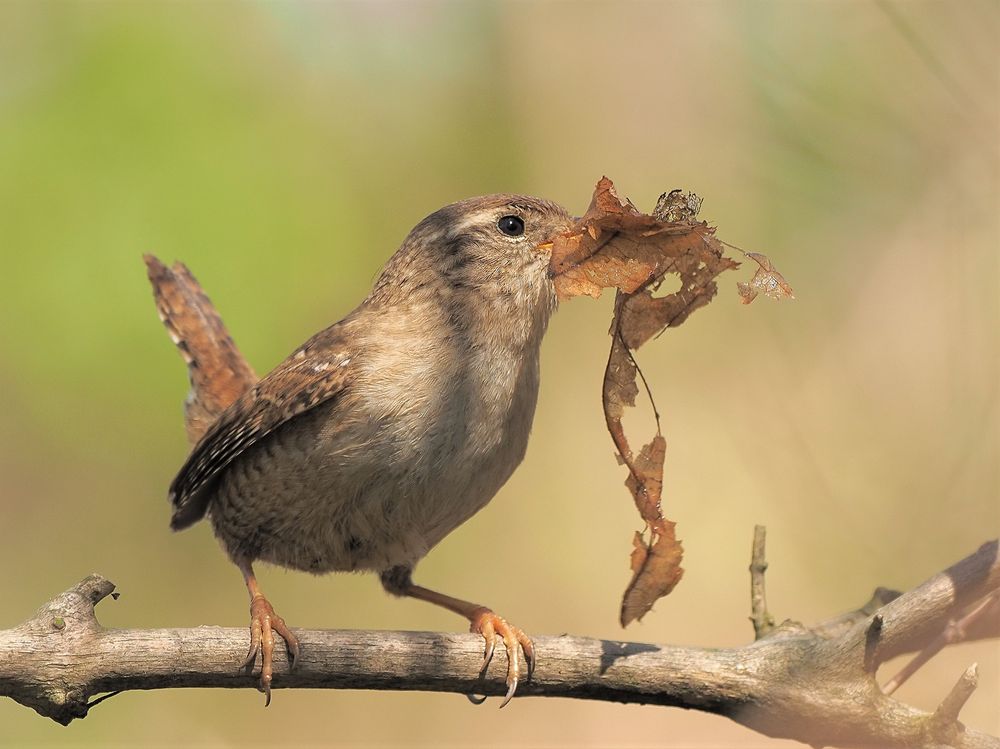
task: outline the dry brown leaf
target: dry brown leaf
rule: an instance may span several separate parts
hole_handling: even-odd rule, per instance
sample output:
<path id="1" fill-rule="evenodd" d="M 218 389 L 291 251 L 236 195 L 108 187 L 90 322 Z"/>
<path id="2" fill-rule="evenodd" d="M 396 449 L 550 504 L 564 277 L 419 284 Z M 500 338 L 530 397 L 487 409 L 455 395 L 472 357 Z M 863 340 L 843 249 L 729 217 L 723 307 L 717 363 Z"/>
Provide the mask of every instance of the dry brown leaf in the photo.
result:
<path id="1" fill-rule="evenodd" d="M 589 209 L 571 230 L 554 238 L 550 268 L 558 296 L 562 300 L 582 295 L 598 297 L 604 288 L 617 288 L 614 316 L 611 327 L 612 344 L 603 384 L 603 403 L 606 422 L 621 461 L 630 471 L 626 483 L 648 533 L 636 532 L 630 559 L 633 575 L 623 597 L 620 619 L 623 626 L 645 615 L 655 602 L 673 589 L 684 573 L 680 565 L 683 549 L 675 534 L 675 524 L 662 515 L 661 502 L 666 443 L 659 429 L 658 414 L 656 435 L 635 456 L 621 424 L 626 407 L 635 406 L 640 373 L 631 352 L 666 329 L 682 324 L 693 311 L 708 304 L 717 292 L 716 277 L 724 271 L 737 268 L 739 264 L 724 254 L 724 246 L 707 223 L 695 220 L 702 201 L 696 195 L 678 190 L 662 195 L 652 216 L 640 212 L 630 201 L 619 198 L 610 179 L 603 177 L 598 183 Z M 739 287 L 774 296 L 774 289 L 792 291 L 763 254 L 743 253 L 762 266 L 752 281 Z M 659 294 L 666 277 L 672 273 L 680 279 L 680 288 L 671 294 Z"/>
<path id="2" fill-rule="evenodd" d="M 652 216 L 640 213 L 631 203 L 618 197 L 610 180 L 604 176 L 598 183 L 589 209 L 571 230 L 554 238 L 550 267 L 558 296 L 564 300 L 578 295 L 600 296 L 602 289 L 616 287 L 627 293 L 632 293 L 666 271 L 673 258 L 682 253 L 687 243 L 683 237 L 693 231 L 687 224 L 671 224 L 659 221 Z"/>
<path id="3" fill-rule="evenodd" d="M 666 441 L 660 433 L 657 418 L 657 435 L 634 456 L 624 431 L 622 420 L 625 406 L 634 406 L 638 388 L 636 380 L 639 372 L 627 344 L 622 325 L 629 300 L 635 299 L 618 290 L 616 298 L 616 310 L 612 328 L 613 341 L 604 380 L 603 397 L 606 422 L 621 461 L 628 468 L 629 474 L 625 482 L 649 534 L 648 542 L 642 540 L 642 533 L 637 532 L 631 557 L 632 578 L 624 593 L 619 619 L 623 627 L 646 614 L 657 600 L 671 592 L 684 572 L 680 565 L 683 550 L 674 533 L 674 524 L 663 516 L 661 506 Z"/>

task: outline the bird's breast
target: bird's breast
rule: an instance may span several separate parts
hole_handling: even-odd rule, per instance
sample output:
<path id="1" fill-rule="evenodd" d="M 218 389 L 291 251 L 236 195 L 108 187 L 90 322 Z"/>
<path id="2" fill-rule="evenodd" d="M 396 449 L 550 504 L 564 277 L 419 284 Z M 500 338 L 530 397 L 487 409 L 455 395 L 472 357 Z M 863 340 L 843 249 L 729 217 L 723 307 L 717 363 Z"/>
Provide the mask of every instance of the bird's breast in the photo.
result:
<path id="1" fill-rule="evenodd" d="M 539 381 L 539 340 L 497 338 L 473 343 L 464 335 L 443 335 L 436 337 L 422 336 L 423 346 L 380 351 L 366 361 L 360 377 L 361 401 L 366 404 L 372 452 L 387 470 L 402 476 L 400 496 L 410 501 L 414 524 L 419 526 L 429 548 L 490 501 L 524 457 L 536 405 Z"/>

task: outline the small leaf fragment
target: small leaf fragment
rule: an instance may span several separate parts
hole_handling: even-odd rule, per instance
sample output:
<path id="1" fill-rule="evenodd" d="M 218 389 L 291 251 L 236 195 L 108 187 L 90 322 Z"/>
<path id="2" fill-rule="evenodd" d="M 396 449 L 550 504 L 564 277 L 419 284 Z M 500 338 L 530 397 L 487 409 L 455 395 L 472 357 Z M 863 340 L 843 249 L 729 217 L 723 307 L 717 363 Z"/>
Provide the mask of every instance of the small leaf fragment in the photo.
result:
<path id="1" fill-rule="evenodd" d="M 683 569 L 680 564 L 684 548 L 676 538 L 674 521 L 665 520 L 658 530 L 651 532 L 651 539 L 648 546 L 638 531 L 633 539 L 634 547 L 631 557 L 633 577 L 625 591 L 620 614 L 620 623 L 624 627 L 634 621 L 639 620 L 650 611 L 655 601 L 671 592 L 683 575 Z"/>
<path id="2" fill-rule="evenodd" d="M 653 440 L 642 448 L 639 454 L 630 464 L 631 472 L 625 483 L 632 494 L 641 517 L 647 524 L 652 525 L 662 521 L 661 503 L 663 480 L 663 467 L 666 449 L 666 441 L 662 435 L 656 435 Z"/>
<path id="3" fill-rule="evenodd" d="M 663 518 L 661 506 L 663 467 L 667 442 L 658 434 L 652 442 L 644 446 L 630 467 L 632 471 L 626 481 L 638 509 L 650 532 L 650 541 L 646 544 L 641 533 L 637 532 L 633 540 L 634 548 L 630 559 L 633 576 L 624 593 L 620 616 L 621 625 L 624 627 L 648 613 L 655 601 L 671 592 L 683 575 L 681 564 L 683 548 L 675 535 L 675 523 Z"/>
<path id="4" fill-rule="evenodd" d="M 737 287 L 743 304 L 749 304 L 761 293 L 770 298 L 777 300 L 786 299 L 794 299 L 794 292 L 782 275 L 773 265 L 767 256 L 754 252 L 744 252 L 745 256 L 756 262 L 759 266 L 753 278 L 748 282 L 738 282 Z"/>
<path id="5" fill-rule="evenodd" d="M 700 211 L 703 200 L 693 192 L 688 192 L 678 189 L 660 195 L 652 214 L 658 221 L 671 222 L 694 221 Z"/>

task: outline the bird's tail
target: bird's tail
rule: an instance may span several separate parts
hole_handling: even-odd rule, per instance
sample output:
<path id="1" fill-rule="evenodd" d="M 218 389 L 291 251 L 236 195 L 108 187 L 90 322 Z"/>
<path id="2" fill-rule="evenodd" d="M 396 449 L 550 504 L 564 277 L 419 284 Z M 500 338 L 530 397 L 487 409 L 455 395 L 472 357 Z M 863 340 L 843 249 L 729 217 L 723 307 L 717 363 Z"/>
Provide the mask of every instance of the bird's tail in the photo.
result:
<path id="1" fill-rule="evenodd" d="M 187 365 L 191 389 L 185 401 L 185 425 L 189 442 L 194 445 L 219 415 L 236 399 L 256 383 L 258 378 L 233 341 L 215 308 L 195 278 L 184 264 L 177 262 L 169 268 L 153 255 L 147 253 L 144 258 L 160 318 Z"/>

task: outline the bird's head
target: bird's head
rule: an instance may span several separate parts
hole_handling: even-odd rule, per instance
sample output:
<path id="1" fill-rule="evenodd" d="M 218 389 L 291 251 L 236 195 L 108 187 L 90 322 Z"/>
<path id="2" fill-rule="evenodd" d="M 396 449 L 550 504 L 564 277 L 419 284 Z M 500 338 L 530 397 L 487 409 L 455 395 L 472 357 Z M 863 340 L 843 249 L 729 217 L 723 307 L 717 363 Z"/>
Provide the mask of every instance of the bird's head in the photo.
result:
<path id="1" fill-rule="evenodd" d="M 553 237 L 571 226 L 573 220 L 562 206 L 546 200 L 513 194 L 498 194 L 467 199 L 441 208 L 418 223 L 382 272 L 370 299 L 390 298 L 397 303 L 407 296 L 418 300 L 428 295 L 438 299 L 464 297 L 466 301 L 515 316 L 519 313 L 547 319 L 555 304 L 555 291 L 548 272 Z"/>

